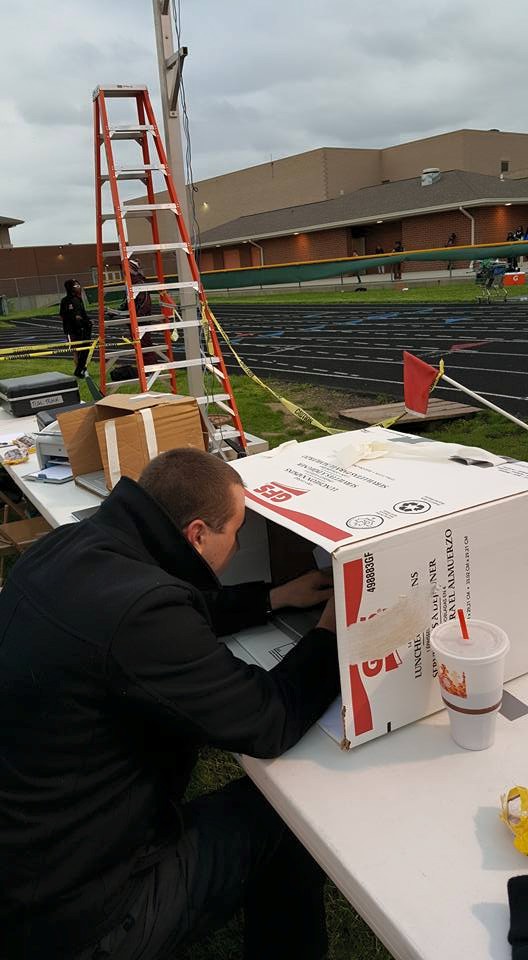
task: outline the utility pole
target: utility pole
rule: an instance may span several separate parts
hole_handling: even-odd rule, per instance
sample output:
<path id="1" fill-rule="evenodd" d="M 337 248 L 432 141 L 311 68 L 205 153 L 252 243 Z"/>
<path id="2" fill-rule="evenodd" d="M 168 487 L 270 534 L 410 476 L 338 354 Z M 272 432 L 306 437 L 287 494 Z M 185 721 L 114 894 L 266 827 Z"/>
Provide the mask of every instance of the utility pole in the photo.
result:
<path id="1" fill-rule="evenodd" d="M 175 52 L 170 9 L 170 0 L 153 0 L 153 7 L 166 151 L 173 179 L 188 232 L 192 236 L 183 154 L 182 137 L 178 101 L 180 80 L 187 48 L 183 47 Z M 182 320 L 195 320 L 197 311 L 197 297 L 195 292 L 190 289 L 181 289 L 180 294 Z M 198 359 L 200 355 L 200 340 L 199 327 L 184 328 L 184 340 L 187 359 Z M 202 370 L 200 366 L 188 368 L 189 391 L 193 396 L 202 397 L 205 391 Z M 193 280 L 184 251 L 177 250 L 176 255 L 178 277 L 181 282 Z"/>

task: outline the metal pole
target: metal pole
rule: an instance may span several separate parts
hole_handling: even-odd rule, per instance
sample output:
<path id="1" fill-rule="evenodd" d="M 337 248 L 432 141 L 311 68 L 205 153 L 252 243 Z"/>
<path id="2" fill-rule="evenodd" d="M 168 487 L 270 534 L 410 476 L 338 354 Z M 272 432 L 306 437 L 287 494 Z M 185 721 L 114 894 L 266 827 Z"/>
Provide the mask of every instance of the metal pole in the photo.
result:
<path id="1" fill-rule="evenodd" d="M 176 191 L 188 232 L 192 235 L 189 212 L 183 153 L 181 129 L 178 103 L 172 104 L 175 109 L 171 109 L 171 80 L 175 67 L 169 68 L 166 63 L 175 55 L 169 3 L 164 0 L 153 0 L 153 9 L 157 51 L 166 152 Z M 200 340 L 199 327 L 184 328 L 184 338 L 186 358 L 191 360 L 200 358 Z M 195 320 L 197 313 L 197 298 L 195 292 L 190 289 L 181 289 L 180 298 L 182 320 Z M 202 368 L 198 366 L 187 369 L 189 391 L 192 396 L 202 397 L 205 391 Z M 178 277 L 181 282 L 191 281 L 192 277 L 185 252 L 178 249 L 176 254 Z"/>

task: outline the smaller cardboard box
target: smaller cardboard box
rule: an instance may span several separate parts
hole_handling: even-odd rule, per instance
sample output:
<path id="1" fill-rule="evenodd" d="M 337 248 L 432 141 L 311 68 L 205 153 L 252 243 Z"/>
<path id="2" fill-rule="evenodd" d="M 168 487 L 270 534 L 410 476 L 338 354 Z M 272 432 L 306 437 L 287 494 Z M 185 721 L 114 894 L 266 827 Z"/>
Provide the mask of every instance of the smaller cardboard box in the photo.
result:
<path id="1" fill-rule="evenodd" d="M 87 409 L 80 408 L 57 416 L 72 469 L 74 478 L 104 470 L 106 485 L 111 490 L 123 475 L 137 480 L 147 463 L 157 455 L 173 448 L 190 446 L 205 450 L 207 446 L 206 433 L 196 399 L 169 394 L 149 393 L 138 395 L 118 395 L 106 397 Z"/>

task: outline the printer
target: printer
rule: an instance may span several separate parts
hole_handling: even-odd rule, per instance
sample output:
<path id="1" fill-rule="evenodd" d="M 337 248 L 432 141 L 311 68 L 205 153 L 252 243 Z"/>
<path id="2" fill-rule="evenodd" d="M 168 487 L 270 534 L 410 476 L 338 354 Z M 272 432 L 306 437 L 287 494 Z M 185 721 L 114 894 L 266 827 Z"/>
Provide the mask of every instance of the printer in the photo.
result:
<path id="1" fill-rule="evenodd" d="M 68 456 L 58 421 L 54 420 L 35 435 L 35 444 L 37 457 L 40 469 L 43 469 L 53 464 L 68 464 L 69 460 Z"/>

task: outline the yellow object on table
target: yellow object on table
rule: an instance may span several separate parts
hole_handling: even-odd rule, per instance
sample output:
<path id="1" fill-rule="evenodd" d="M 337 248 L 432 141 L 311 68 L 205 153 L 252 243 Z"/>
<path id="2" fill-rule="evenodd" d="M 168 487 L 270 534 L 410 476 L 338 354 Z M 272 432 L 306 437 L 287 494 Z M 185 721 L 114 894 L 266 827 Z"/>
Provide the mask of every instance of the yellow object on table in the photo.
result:
<path id="1" fill-rule="evenodd" d="M 501 802 L 502 810 L 500 817 L 506 824 L 514 835 L 514 846 L 523 854 L 528 855 L 528 788 L 520 786 L 514 786 L 505 794 L 501 796 Z"/>

